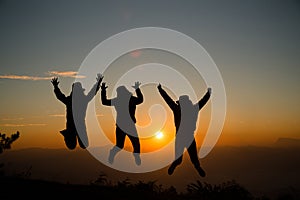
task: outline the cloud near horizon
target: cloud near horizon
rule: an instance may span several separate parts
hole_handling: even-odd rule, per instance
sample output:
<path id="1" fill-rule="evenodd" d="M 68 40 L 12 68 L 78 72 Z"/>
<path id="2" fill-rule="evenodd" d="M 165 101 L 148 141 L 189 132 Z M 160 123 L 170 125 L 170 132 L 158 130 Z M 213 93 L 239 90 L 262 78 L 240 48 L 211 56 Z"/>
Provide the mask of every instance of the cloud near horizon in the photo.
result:
<path id="1" fill-rule="evenodd" d="M 78 78 L 84 78 L 86 77 L 82 75 L 78 75 L 78 72 L 74 71 L 50 71 L 45 74 L 47 74 L 50 76 L 44 76 L 46 77 L 41 76 L 37 76 L 19 75 L 0 75 L 0 79 L 4 79 L 19 80 L 31 80 L 35 81 L 40 80 L 50 80 L 55 76 L 65 77 Z"/>
<path id="2" fill-rule="evenodd" d="M 78 72 L 74 71 L 50 71 L 47 73 L 51 76 L 58 76 L 65 77 L 80 78 L 84 78 L 86 77 L 82 75 L 78 75 Z"/>
<path id="3" fill-rule="evenodd" d="M 48 124 L 34 124 L 28 123 L 30 124 L 1 124 L 1 126 L 8 127 L 18 127 L 33 126 L 45 126 Z"/>
<path id="4" fill-rule="evenodd" d="M 48 116 L 53 117 L 65 117 L 65 114 L 51 114 Z"/>
<path id="5" fill-rule="evenodd" d="M 24 118 L 22 117 L 18 117 L 20 118 L 2 118 L 1 120 L 5 121 L 9 121 L 20 120 L 24 120 Z"/>
<path id="6" fill-rule="evenodd" d="M 42 77 L 34 76 L 18 75 L 0 75 L 0 79 L 6 79 L 21 80 L 35 80 L 33 81 L 40 80 L 49 80 L 53 77 Z"/>

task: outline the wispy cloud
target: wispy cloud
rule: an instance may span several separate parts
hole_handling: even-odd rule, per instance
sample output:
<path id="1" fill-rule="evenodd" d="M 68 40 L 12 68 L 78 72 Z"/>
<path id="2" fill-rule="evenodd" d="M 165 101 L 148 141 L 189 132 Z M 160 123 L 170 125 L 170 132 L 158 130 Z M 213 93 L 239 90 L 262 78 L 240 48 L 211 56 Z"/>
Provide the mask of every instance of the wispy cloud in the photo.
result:
<path id="1" fill-rule="evenodd" d="M 19 75 L 0 75 L 0 79 L 4 79 L 21 80 L 30 80 L 34 81 L 43 80 L 50 80 L 55 76 L 63 77 L 80 78 L 84 78 L 86 77 L 82 75 L 78 75 L 78 72 L 74 71 L 50 71 L 46 73 L 48 75 L 46 76 L 37 76 Z"/>
<path id="2" fill-rule="evenodd" d="M 48 124 L 33 124 L 29 123 L 27 124 L 1 124 L 0 126 L 9 127 L 19 127 L 34 126 L 44 126 Z"/>
<path id="3" fill-rule="evenodd" d="M 32 81 L 41 80 L 49 80 L 53 77 L 44 77 L 34 76 L 18 75 L 0 75 L 0 79 L 7 79 L 22 80 L 34 80 Z"/>
<path id="4" fill-rule="evenodd" d="M 22 117 L 18 117 L 20 118 L 3 118 L 0 120 L 7 121 L 11 121 L 17 120 L 21 120 L 25 119 Z"/>
<path id="5" fill-rule="evenodd" d="M 51 114 L 48 116 L 53 117 L 65 117 L 65 114 Z"/>
<path id="6" fill-rule="evenodd" d="M 65 77 L 80 78 L 84 78 L 86 77 L 82 75 L 78 75 L 78 72 L 74 71 L 50 71 L 47 73 L 51 76 L 58 76 Z"/>

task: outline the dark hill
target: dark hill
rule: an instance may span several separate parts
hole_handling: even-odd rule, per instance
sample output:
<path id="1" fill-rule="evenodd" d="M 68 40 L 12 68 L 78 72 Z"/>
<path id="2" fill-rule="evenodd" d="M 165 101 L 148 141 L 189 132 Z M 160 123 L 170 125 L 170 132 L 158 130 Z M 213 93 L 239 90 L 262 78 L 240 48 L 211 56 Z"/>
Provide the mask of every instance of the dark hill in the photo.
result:
<path id="1" fill-rule="evenodd" d="M 204 178 L 199 177 L 192 165 L 186 154 L 185 159 L 171 177 L 167 173 L 167 167 L 157 171 L 142 174 L 121 172 L 110 168 L 100 163 L 86 151 L 80 149 L 72 151 L 64 149 L 44 149 L 38 148 L 14 150 L 7 151 L 0 155 L 0 163 L 4 164 L 3 170 L 6 175 L 13 176 L 23 177 L 31 179 L 45 180 L 63 183 L 84 185 L 88 185 L 98 179 L 100 174 L 105 174 L 107 179 L 114 184 L 127 179 L 132 183 L 140 181 L 156 181 L 157 184 L 167 188 L 174 186 L 178 192 L 186 192 L 187 185 L 198 180 L 212 184 L 219 184 L 231 180 L 235 180 L 241 185 L 249 190 L 252 194 L 257 195 L 277 196 L 283 191 L 294 192 L 296 195 L 300 189 L 300 156 L 299 158 L 300 149 L 294 148 L 260 147 L 254 146 L 246 146 L 242 147 L 216 147 L 208 156 L 201 160 L 202 165 L 208 175 Z"/>
<path id="2" fill-rule="evenodd" d="M 280 138 L 275 142 L 275 146 L 278 147 L 293 148 L 300 148 L 300 139 L 290 138 Z"/>

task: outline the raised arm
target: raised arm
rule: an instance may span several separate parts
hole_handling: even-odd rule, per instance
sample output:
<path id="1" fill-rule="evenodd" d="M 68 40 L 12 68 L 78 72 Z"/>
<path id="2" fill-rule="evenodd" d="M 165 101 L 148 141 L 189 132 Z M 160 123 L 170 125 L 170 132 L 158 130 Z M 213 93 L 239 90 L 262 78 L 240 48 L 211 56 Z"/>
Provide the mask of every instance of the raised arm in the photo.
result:
<path id="1" fill-rule="evenodd" d="M 137 104 L 141 104 L 143 101 L 143 95 L 139 87 L 141 84 L 140 82 L 135 82 L 135 85 L 131 87 L 133 87 L 135 89 L 137 97 L 135 97 L 133 98 L 136 105 Z"/>
<path id="2" fill-rule="evenodd" d="M 112 103 L 110 102 L 112 102 L 111 99 L 107 99 L 106 92 L 107 87 L 104 81 L 101 86 L 101 98 L 102 104 L 107 106 L 111 106 Z"/>
<path id="3" fill-rule="evenodd" d="M 87 95 L 88 101 L 92 100 L 92 98 L 96 95 L 100 88 L 100 83 L 101 83 L 103 79 L 103 75 L 101 74 L 97 74 L 96 82 Z"/>
<path id="4" fill-rule="evenodd" d="M 172 110 L 176 108 L 177 104 L 172 99 L 166 92 L 166 91 L 162 89 L 161 85 L 160 83 L 157 87 L 160 94 L 163 98 L 165 101 L 169 106 Z"/>
<path id="5" fill-rule="evenodd" d="M 211 88 L 208 88 L 206 93 L 198 103 L 199 109 L 199 110 L 207 103 L 210 98 L 211 94 Z"/>
<path id="6" fill-rule="evenodd" d="M 58 86 L 59 82 L 57 77 L 54 77 L 51 81 L 52 85 L 53 83 L 54 88 L 54 92 L 56 96 L 56 98 L 65 104 L 66 104 L 67 99 L 66 97 L 61 91 Z"/>

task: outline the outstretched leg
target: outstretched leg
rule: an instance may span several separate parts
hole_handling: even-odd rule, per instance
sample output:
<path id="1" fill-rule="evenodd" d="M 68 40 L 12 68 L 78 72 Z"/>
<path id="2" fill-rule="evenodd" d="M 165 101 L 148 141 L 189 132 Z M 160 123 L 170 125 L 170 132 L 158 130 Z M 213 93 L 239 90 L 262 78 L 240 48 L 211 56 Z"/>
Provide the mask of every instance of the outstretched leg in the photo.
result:
<path id="1" fill-rule="evenodd" d="M 168 173 L 169 175 L 173 174 L 174 171 L 176 167 L 182 163 L 182 159 L 184 151 L 184 146 L 181 141 L 181 140 L 177 138 L 179 137 L 176 137 L 175 142 L 175 161 L 173 161 L 173 162 L 170 167 L 169 166 Z"/>
<path id="2" fill-rule="evenodd" d="M 205 177 L 206 174 L 204 170 L 201 168 L 199 158 L 198 160 L 198 156 L 197 149 L 195 139 L 194 139 L 188 149 L 188 153 L 193 164 L 196 169 L 201 177 Z"/>
<path id="3" fill-rule="evenodd" d="M 125 137 L 126 135 L 117 125 L 116 130 L 116 146 L 115 146 L 110 150 L 110 154 L 108 160 L 110 164 L 112 164 L 114 160 L 115 155 L 124 147 Z"/>

